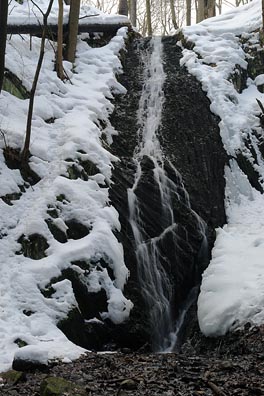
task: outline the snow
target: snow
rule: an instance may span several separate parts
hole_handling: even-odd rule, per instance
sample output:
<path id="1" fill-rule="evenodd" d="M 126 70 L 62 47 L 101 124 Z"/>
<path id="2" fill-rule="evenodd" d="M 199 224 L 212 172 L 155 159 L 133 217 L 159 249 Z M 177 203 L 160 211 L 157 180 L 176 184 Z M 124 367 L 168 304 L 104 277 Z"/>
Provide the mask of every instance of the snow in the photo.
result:
<path id="1" fill-rule="evenodd" d="M 9 1 L 9 9 L 8 24 L 13 25 L 36 25 L 43 22 L 43 16 L 42 12 L 46 12 L 48 7 L 49 1 L 45 0 L 39 0 L 35 2 L 36 6 L 29 0 L 24 0 L 22 5 L 14 0 Z M 126 16 L 105 14 L 101 11 L 90 5 L 81 5 L 79 24 L 107 24 L 128 23 L 128 19 Z M 57 24 L 58 16 L 58 0 L 55 0 L 47 22 L 52 25 Z M 64 23 L 68 23 L 70 6 L 64 5 Z"/>
<path id="2" fill-rule="evenodd" d="M 263 133 L 258 116 L 261 112 L 256 99 L 264 103 L 264 95 L 256 88 L 264 83 L 263 73 L 254 80 L 248 78 L 246 87 L 241 93 L 237 92 L 229 77 L 236 72 L 237 68 L 246 69 L 248 57 L 245 51 L 246 45 L 260 51 L 258 32 L 254 32 L 261 26 L 261 1 L 254 0 L 245 6 L 232 10 L 221 16 L 212 18 L 190 27 L 184 29 L 185 38 L 194 43 L 193 50 L 184 49 L 182 62 L 191 74 L 197 77 L 211 102 L 211 110 L 221 118 L 219 126 L 223 144 L 231 160 L 225 170 L 226 184 L 226 208 L 228 224 L 217 230 L 217 236 L 210 264 L 204 273 L 198 303 L 198 317 L 201 330 L 207 336 L 223 335 L 228 331 L 241 327 L 248 322 L 258 325 L 264 322 L 264 264 L 263 260 L 264 236 L 264 196 L 251 186 L 246 175 L 240 170 L 235 159 L 239 150 L 259 174 L 259 182 L 263 187 L 264 171 L 264 164 L 257 142 L 262 141 Z M 256 152 L 257 163 L 245 143 L 250 140 Z M 239 38 L 240 34 L 247 44 L 243 46 Z"/>
<path id="3" fill-rule="evenodd" d="M 123 47 L 127 29 L 123 27 L 108 44 L 101 48 L 92 48 L 84 41 L 78 40 L 77 57 L 73 72 L 69 63 L 63 62 L 70 80 L 64 83 L 58 79 L 54 70 L 54 49 L 47 41 L 44 63 L 40 76 L 36 94 L 32 129 L 30 166 L 42 179 L 32 187 L 25 183 L 19 171 L 6 166 L 3 154 L 5 143 L 12 148 L 22 148 L 24 139 L 28 104 L 28 100 L 21 100 L 4 91 L 0 95 L 0 196 L 21 192 L 21 185 L 24 190 L 19 198 L 9 205 L 0 199 L 0 279 L 0 372 L 10 368 L 14 357 L 33 360 L 46 364 L 51 360 L 58 359 L 69 361 L 80 356 L 85 350 L 69 341 L 55 324 L 67 317 L 69 311 L 79 308 L 70 281 L 59 278 L 63 269 L 70 267 L 79 273 L 80 279 L 89 291 L 105 289 L 108 301 L 107 311 L 101 313 L 101 319 L 108 318 L 114 323 L 120 323 L 127 319 L 134 304 L 123 295 L 123 289 L 129 275 L 123 256 L 123 248 L 114 235 L 114 231 L 120 229 L 117 211 L 109 204 L 108 190 L 113 162 L 119 160 L 106 149 L 107 143 L 103 141 L 103 133 L 109 143 L 115 133 L 108 120 L 113 108 L 111 101 L 114 92 L 125 92 L 125 88 L 117 82 L 115 74 L 123 71 L 117 54 Z M 36 67 L 40 46 L 40 39 L 32 37 L 32 46 L 28 36 L 12 36 L 7 40 L 6 57 L 6 67 L 20 78 L 25 87 L 30 90 Z M 17 241 L 22 235 L 27 238 L 36 233 L 44 237 L 49 245 L 44 258 L 35 261 L 18 253 L 22 247 Z M 52 220 L 63 233 L 67 231 L 67 221 L 74 219 L 87 227 L 89 234 L 78 240 L 70 239 L 64 244 L 55 240 L 46 223 L 47 219 Z M 73 164 L 78 166 L 78 159 L 85 161 L 89 160 L 96 165 L 99 172 L 87 180 L 67 178 L 67 168 Z M 30 15 L 31 24 L 38 10 L 32 11 L 26 1 L 22 6 L 12 0 L 10 7 L 10 23 L 16 19 L 29 23 L 24 17 Z M 89 274 L 73 263 L 81 259 L 91 264 Z M 107 268 L 100 268 L 99 259 L 104 259 L 113 272 L 114 280 L 110 278 Z M 44 296 L 43 291 L 48 289 L 51 279 L 53 289 L 50 297 Z M 56 209 L 59 218 L 53 219 L 48 213 L 49 209 Z M 37 3 L 42 9 L 48 3 L 42 0 Z M 28 345 L 19 348 L 17 340 L 21 340 Z M 99 129 L 100 119 L 105 124 L 104 130 Z M 50 119 L 54 119 L 54 123 L 46 123 Z M 101 19 L 109 20 L 101 14 Z"/>

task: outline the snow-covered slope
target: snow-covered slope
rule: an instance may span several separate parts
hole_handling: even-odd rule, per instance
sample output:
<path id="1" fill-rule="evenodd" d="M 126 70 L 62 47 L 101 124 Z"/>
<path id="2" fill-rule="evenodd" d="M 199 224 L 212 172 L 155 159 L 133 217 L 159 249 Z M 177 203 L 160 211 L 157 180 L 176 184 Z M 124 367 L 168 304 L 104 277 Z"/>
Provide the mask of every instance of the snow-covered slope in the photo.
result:
<path id="1" fill-rule="evenodd" d="M 248 322 L 259 324 L 264 323 L 264 198 L 262 194 L 251 186 L 247 177 L 240 169 L 236 160 L 238 152 L 242 153 L 259 176 L 259 185 L 263 187 L 264 173 L 264 164 L 258 144 L 263 138 L 263 130 L 260 126 L 259 116 L 260 110 L 255 98 L 264 103 L 264 96 L 256 87 L 264 82 L 262 73 L 254 79 L 248 78 L 246 87 L 239 94 L 230 79 L 231 74 L 237 72 L 236 68 L 247 69 L 248 56 L 245 51 L 246 46 L 253 48 L 257 51 L 263 50 L 259 44 L 259 33 L 254 31 L 261 26 L 261 0 L 254 0 L 247 5 L 231 11 L 221 16 L 209 19 L 197 25 L 184 29 L 184 36 L 194 44 L 193 50 L 184 49 L 182 62 L 200 81 L 211 102 L 211 110 L 221 118 L 220 131 L 224 146 L 231 159 L 226 169 L 226 204 L 228 223 L 223 229 L 219 229 L 210 265 L 204 274 L 198 304 L 198 313 L 200 326 L 205 335 L 221 335 Z M 254 151 L 250 150 L 248 143 L 253 147 Z"/>
<path id="2" fill-rule="evenodd" d="M 22 4 L 20 4 L 14 0 L 10 0 L 9 3 L 9 12 L 8 23 L 11 25 L 25 25 L 36 24 L 41 23 L 43 17 L 41 13 L 46 11 L 49 3 L 49 1 L 45 0 L 37 0 L 34 5 L 30 0 L 24 0 Z M 92 6 L 86 5 L 81 5 L 80 14 L 80 19 L 79 23 L 82 24 L 92 23 L 105 24 L 128 22 L 127 16 L 105 14 L 99 10 Z M 49 24 L 57 24 L 58 14 L 58 0 L 54 0 L 53 6 L 48 20 Z M 68 23 L 69 11 L 70 6 L 64 5 L 64 23 Z"/>
<path id="3" fill-rule="evenodd" d="M 54 50 L 51 44 L 47 43 L 44 63 L 38 84 L 35 103 L 30 151 L 32 155 L 30 162 L 31 167 L 42 179 L 31 188 L 22 178 L 19 170 L 7 168 L 2 154 L 6 144 L 15 149 L 21 148 L 24 138 L 28 105 L 28 100 L 21 100 L 4 91 L 0 94 L 0 197 L 18 192 L 17 200 L 11 200 L 11 205 L 0 200 L 0 361 L 0 372 L 10 368 L 14 355 L 18 357 L 29 357 L 44 362 L 54 358 L 71 359 L 78 357 L 84 350 L 70 342 L 55 325 L 66 317 L 68 312 L 77 305 L 70 281 L 59 279 L 61 271 L 69 267 L 76 271 L 89 291 L 96 292 L 104 288 L 107 296 L 108 310 L 102 313 L 102 318 L 109 318 L 116 324 L 126 319 L 133 304 L 123 296 L 122 290 L 128 277 L 128 271 L 124 263 L 122 246 L 112 232 L 120 227 L 116 210 L 108 203 L 108 186 L 110 181 L 112 162 L 118 160 L 106 150 L 114 132 L 107 119 L 113 108 L 111 101 L 113 92 L 124 92 L 124 88 L 116 80 L 115 73 L 122 71 L 118 55 L 124 44 L 126 29 L 121 29 L 107 46 L 92 49 L 86 42 L 79 41 L 75 68 L 72 74 L 70 63 L 63 63 L 69 79 L 65 84 L 58 79 L 54 70 Z M 29 36 L 14 36 L 8 39 L 6 54 L 6 67 L 19 77 L 26 88 L 30 91 L 40 48 L 40 39 L 33 37 L 31 46 Z M 21 254 L 21 236 L 24 241 L 34 234 L 41 235 L 47 243 L 46 257 L 34 260 Z M 51 221 L 62 233 L 66 233 L 68 221 L 73 219 L 81 223 L 87 230 L 87 235 L 79 239 L 70 239 L 65 243 L 57 242 L 46 222 Z M 97 172 L 85 178 L 70 177 L 70 166 L 78 167 L 79 161 L 87 161 L 97 167 Z M 109 264 L 115 279 L 111 279 L 106 268 L 100 267 L 100 258 Z M 80 260 L 88 263 L 90 273 L 74 264 Z M 52 290 L 48 296 L 44 292 L 49 286 L 53 278 Z M 101 120 L 104 130 L 98 126 Z M 21 7 L 13 2 L 15 7 Z"/>

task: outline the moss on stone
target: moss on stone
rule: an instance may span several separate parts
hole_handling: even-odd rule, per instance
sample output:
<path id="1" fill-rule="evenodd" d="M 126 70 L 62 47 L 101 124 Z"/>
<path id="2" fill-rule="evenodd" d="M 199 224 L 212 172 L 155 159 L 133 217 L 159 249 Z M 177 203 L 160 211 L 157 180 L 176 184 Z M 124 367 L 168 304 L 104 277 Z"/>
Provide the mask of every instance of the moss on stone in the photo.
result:
<path id="1" fill-rule="evenodd" d="M 25 99 L 29 98 L 29 93 L 23 85 L 20 79 L 12 73 L 10 71 L 6 71 L 3 83 L 3 89 L 13 95 L 19 98 L 20 99 Z"/>
<path id="2" fill-rule="evenodd" d="M 67 396 L 82 396 L 87 395 L 86 391 L 82 388 L 74 383 L 66 380 L 64 378 L 58 377 L 49 377 L 42 381 L 42 382 L 40 386 L 40 396 L 62 396 L 67 394 Z"/>
<path id="3" fill-rule="evenodd" d="M 0 374 L 0 376 L 8 385 L 13 386 L 17 384 L 18 382 L 26 380 L 25 379 L 25 373 L 13 370 L 10 370 L 4 373 Z"/>
<path id="4" fill-rule="evenodd" d="M 42 235 L 37 234 L 33 234 L 29 236 L 22 235 L 18 240 L 18 244 L 19 242 L 21 245 L 21 250 L 16 253 L 18 254 L 22 254 L 26 257 L 36 260 L 42 259 L 42 258 L 46 257 L 46 253 L 45 252 L 48 248 L 49 246 L 46 240 Z"/>
<path id="5" fill-rule="evenodd" d="M 61 194 L 57 196 L 56 199 L 57 201 L 62 202 L 66 200 L 66 198 L 64 194 Z"/>
<path id="6" fill-rule="evenodd" d="M 79 165 L 74 163 L 75 164 L 73 164 L 67 168 L 68 178 L 74 180 L 79 179 L 79 178 L 86 181 L 88 180 L 88 177 L 86 173 L 83 168 Z"/>
<path id="7" fill-rule="evenodd" d="M 50 205 L 49 205 L 47 210 L 47 214 L 54 219 L 57 219 L 59 217 L 58 210 L 52 206 Z"/>
<path id="8" fill-rule="evenodd" d="M 6 195 L 1 197 L 1 198 L 4 202 L 10 206 L 12 206 L 13 205 L 12 201 L 19 200 L 20 196 L 21 198 L 22 193 L 20 193 L 14 192 L 16 193 L 6 194 Z"/>
<path id="9" fill-rule="evenodd" d="M 24 347 L 28 345 L 27 342 L 26 342 L 20 338 L 18 338 L 13 342 L 17 344 L 19 348 L 20 348 Z"/>
<path id="10" fill-rule="evenodd" d="M 55 239 L 61 243 L 66 243 L 67 241 L 67 237 L 64 231 L 63 231 L 54 223 L 52 219 L 46 219 L 45 221 L 50 231 Z"/>

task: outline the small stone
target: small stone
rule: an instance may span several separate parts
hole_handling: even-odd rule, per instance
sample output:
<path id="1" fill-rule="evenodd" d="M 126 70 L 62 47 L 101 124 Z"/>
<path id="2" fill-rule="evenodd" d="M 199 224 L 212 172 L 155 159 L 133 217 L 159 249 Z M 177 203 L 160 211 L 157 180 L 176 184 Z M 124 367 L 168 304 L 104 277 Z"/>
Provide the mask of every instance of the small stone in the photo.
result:
<path id="1" fill-rule="evenodd" d="M 131 379 L 127 379 L 127 380 L 122 381 L 120 385 L 120 388 L 124 389 L 131 390 L 137 389 L 138 385 L 137 382 Z"/>
<path id="2" fill-rule="evenodd" d="M 40 396 L 62 396 L 66 394 L 68 395 L 66 396 L 83 396 L 87 395 L 86 391 L 82 388 L 74 383 L 59 377 L 49 377 L 42 381 L 42 382 L 40 386 Z"/>
<path id="3" fill-rule="evenodd" d="M 127 396 L 128 394 L 126 391 L 122 390 L 120 390 L 117 395 L 120 396 Z"/>
<path id="4" fill-rule="evenodd" d="M 0 376 L 8 385 L 13 386 L 17 384 L 18 382 L 27 380 L 26 379 L 26 377 L 25 373 L 13 370 L 10 370 L 6 372 L 1 374 L 0 375 Z"/>

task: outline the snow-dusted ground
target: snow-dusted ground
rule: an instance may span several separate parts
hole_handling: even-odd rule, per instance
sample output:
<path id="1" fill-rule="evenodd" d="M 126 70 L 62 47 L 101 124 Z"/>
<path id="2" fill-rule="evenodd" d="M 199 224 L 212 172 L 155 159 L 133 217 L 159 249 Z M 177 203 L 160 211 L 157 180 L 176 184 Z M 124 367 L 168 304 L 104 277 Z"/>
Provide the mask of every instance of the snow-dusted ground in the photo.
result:
<path id="1" fill-rule="evenodd" d="M 67 316 L 68 311 L 77 306 L 70 280 L 59 280 L 53 285 L 54 293 L 48 299 L 41 292 L 51 280 L 59 276 L 62 270 L 70 266 L 77 271 L 89 290 L 95 292 L 105 288 L 108 300 L 108 311 L 100 313 L 103 319 L 108 317 L 115 323 L 119 323 L 128 317 L 133 304 L 123 296 L 122 290 L 129 274 L 124 262 L 122 246 L 114 236 L 113 230 L 119 229 L 118 212 L 108 204 L 108 189 L 111 173 L 112 162 L 117 160 L 106 149 L 114 131 L 107 120 L 114 107 L 110 101 L 113 92 L 124 92 L 124 88 L 116 80 L 115 73 L 122 71 L 118 55 L 125 42 L 126 28 L 122 28 L 109 44 L 101 48 L 92 48 L 85 42 L 79 41 L 74 74 L 69 63 L 63 64 L 71 81 L 64 83 L 58 79 L 54 70 L 54 49 L 47 42 L 45 58 L 37 89 L 34 111 L 31 145 L 31 166 L 41 177 L 41 181 L 32 187 L 28 185 L 20 198 L 10 206 L 0 199 L 0 372 L 10 368 L 14 355 L 18 357 L 29 357 L 44 362 L 54 358 L 69 359 L 77 358 L 84 350 L 70 342 L 56 326 L 59 321 Z M 28 100 L 21 100 L 2 90 L 0 97 L 0 196 L 17 192 L 24 183 L 19 171 L 10 169 L 5 164 L 2 149 L 7 145 L 16 149 L 23 146 L 28 105 Z M 7 42 L 6 66 L 21 79 L 26 88 L 30 90 L 36 66 L 41 40 L 34 37 L 30 48 L 29 36 L 13 36 Z M 55 240 L 44 220 L 51 219 L 47 208 L 56 208 L 59 218 L 53 220 L 58 228 L 65 232 L 67 228 L 65 222 L 74 218 L 90 230 L 88 235 L 78 240 L 69 239 L 64 245 Z M 26 237 L 35 233 L 42 235 L 48 242 L 47 257 L 35 261 L 17 253 L 22 247 L 17 241 L 22 235 Z M 92 161 L 101 172 L 89 177 L 88 181 L 67 178 L 67 169 L 79 159 Z M 84 270 L 71 263 L 78 260 L 94 262 L 88 277 Z M 100 268 L 99 261 L 101 257 L 109 264 L 116 279 L 112 281 L 106 268 Z M 29 345 L 19 349 L 17 340 L 21 340 Z M 99 128 L 99 120 L 104 121 L 105 127 L 103 131 Z M 103 132 L 106 137 L 104 145 L 101 140 Z M 54 123 L 44 122 L 50 119 L 55 119 Z M 16 3 L 12 2 L 11 6 L 21 7 Z M 38 1 L 41 6 L 48 1 Z M 66 198 L 57 200 L 58 196 Z"/>
<path id="2" fill-rule="evenodd" d="M 200 326 L 205 335 L 221 335 L 248 322 L 259 324 L 264 323 L 264 197 L 250 185 L 248 179 L 240 170 L 235 160 L 230 160 L 230 168 L 226 166 L 226 204 L 228 223 L 224 228 L 218 230 L 212 260 L 204 274 L 198 304 L 198 314 Z M 247 5 L 231 11 L 221 16 L 209 19 L 197 25 L 184 29 L 184 35 L 195 44 L 193 51 L 185 49 L 182 64 L 186 65 L 188 71 L 199 79 L 211 102 L 211 110 L 221 118 L 220 127 L 221 135 L 225 149 L 229 155 L 235 157 L 237 150 L 241 150 L 259 174 L 259 181 L 263 186 L 264 172 L 264 164 L 256 142 L 263 139 L 263 131 L 260 127 L 257 115 L 261 112 L 255 98 L 264 103 L 264 95 L 258 91 L 257 86 L 264 82 L 264 75 L 260 75 L 254 80 L 248 79 L 246 88 L 240 95 L 235 89 L 233 85 L 228 79 L 238 65 L 244 70 L 247 66 L 247 57 L 237 35 L 241 35 L 250 45 L 260 49 L 258 42 L 258 33 L 253 32 L 261 26 L 261 0 L 254 0 Z M 246 138 L 250 140 L 256 151 L 258 164 L 254 163 L 251 152 L 247 148 L 245 144 Z"/>

